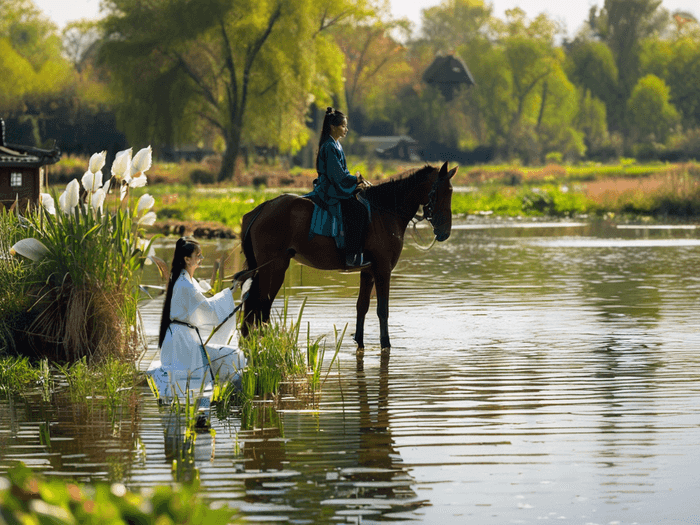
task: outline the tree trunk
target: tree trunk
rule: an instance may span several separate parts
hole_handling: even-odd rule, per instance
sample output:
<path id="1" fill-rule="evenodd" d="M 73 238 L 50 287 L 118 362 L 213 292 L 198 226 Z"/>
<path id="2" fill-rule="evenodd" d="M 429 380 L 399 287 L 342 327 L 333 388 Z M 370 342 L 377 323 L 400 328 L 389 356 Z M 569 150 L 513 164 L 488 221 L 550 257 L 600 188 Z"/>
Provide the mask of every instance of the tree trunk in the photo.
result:
<path id="1" fill-rule="evenodd" d="M 220 171 L 217 177 L 217 181 L 221 182 L 225 180 L 232 180 L 235 174 L 236 165 L 237 159 L 240 153 L 240 126 L 237 131 L 232 131 L 226 134 L 225 140 L 226 144 L 226 148 L 224 152 Z"/>

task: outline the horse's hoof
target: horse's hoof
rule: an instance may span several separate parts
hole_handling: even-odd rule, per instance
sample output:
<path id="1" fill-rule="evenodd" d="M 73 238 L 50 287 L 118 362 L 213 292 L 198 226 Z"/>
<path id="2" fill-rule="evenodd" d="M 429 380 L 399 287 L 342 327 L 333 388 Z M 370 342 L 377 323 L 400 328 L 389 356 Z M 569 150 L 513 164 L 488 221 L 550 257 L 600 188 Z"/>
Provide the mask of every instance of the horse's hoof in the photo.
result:
<path id="1" fill-rule="evenodd" d="M 391 348 L 392 347 L 384 347 L 382 348 L 381 349 L 381 355 L 384 356 L 389 356 Z"/>
<path id="2" fill-rule="evenodd" d="M 364 356 L 364 348 L 362 347 L 358 347 L 356 350 L 356 357 L 359 358 L 363 358 Z"/>

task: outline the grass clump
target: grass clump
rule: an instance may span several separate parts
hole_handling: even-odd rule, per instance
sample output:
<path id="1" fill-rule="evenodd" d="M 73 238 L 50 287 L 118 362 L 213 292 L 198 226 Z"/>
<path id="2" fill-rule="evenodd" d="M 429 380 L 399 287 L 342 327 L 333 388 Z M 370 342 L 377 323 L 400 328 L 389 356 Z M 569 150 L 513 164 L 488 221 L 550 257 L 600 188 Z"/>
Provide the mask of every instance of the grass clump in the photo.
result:
<path id="1" fill-rule="evenodd" d="M 113 356 L 108 356 L 101 361 L 89 364 L 85 357 L 74 363 L 67 365 L 57 365 L 58 371 L 65 379 L 68 385 L 68 391 L 72 402 L 89 404 L 98 403 L 104 405 L 112 416 L 116 415 L 118 409 L 126 404 L 134 386 L 138 381 L 139 377 L 133 363 L 123 361 Z"/>
<path id="2" fill-rule="evenodd" d="M 243 397 L 249 400 L 259 397 L 265 399 L 278 395 L 280 384 L 284 379 L 306 376 L 306 355 L 298 345 L 301 322 L 301 317 L 305 302 L 301 306 L 297 319 L 287 326 L 288 318 L 288 301 L 285 297 L 284 307 L 279 321 L 274 321 L 250 328 L 249 336 L 240 341 L 248 363 L 242 373 L 242 387 Z"/>
<path id="3" fill-rule="evenodd" d="M 22 394 L 31 388 L 35 387 L 40 378 L 40 371 L 32 365 L 27 357 L 14 357 L 8 357 L 0 358 L 0 396 L 5 397 Z"/>

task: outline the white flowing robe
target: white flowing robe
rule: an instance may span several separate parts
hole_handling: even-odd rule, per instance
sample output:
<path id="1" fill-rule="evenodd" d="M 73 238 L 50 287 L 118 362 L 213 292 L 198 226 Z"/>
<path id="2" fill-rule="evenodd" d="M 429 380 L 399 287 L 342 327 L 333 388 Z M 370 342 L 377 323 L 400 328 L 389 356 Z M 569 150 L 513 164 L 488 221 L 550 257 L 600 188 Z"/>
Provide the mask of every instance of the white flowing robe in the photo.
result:
<path id="1" fill-rule="evenodd" d="M 231 290 L 227 288 L 210 298 L 204 296 L 203 289 L 184 269 L 174 285 L 169 319 L 186 323 L 191 326 L 171 322 L 161 346 L 161 363 L 163 368 L 178 375 L 189 374 L 193 377 L 204 377 L 208 372 L 208 365 L 202 351 L 202 343 L 207 340 L 211 328 L 223 322 L 233 311 L 235 305 Z M 245 366 L 245 359 L 242 352 L 237 346 L 234 316 L 221 327 L 206 346 L 207 352 L 212 363 L 213 372 L 221 379 L 233 376 Z M 197 332 L 194 326 L 200 329 L 201 339 Z M 226 344 L 231 340 L 235 345 Z"/>

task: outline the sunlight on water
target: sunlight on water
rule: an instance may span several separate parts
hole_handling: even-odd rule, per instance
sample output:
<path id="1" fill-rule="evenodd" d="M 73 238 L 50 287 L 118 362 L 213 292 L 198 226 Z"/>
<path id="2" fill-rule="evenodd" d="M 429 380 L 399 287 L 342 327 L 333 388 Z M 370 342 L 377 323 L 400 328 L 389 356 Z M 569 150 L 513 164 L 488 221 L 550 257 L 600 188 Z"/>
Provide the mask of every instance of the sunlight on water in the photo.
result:
<path id="1" fill-rule="evenodd" d="M 556 227 L 536 223 L 527 228 L 455 228 L 449 240 L 424 253 L 409 241 L 392 279 L 390 326 L 393 346 L 389 360 L 380 358 L 374 300 L 366 324 L 366 355 L 358 364 L 349 334 L 342 349 L 340 373 L 331 373 L 315 408 L 280 411 L 253 430 L 241 430 L 240 419 L 213 420 L 214 433 L 198 434 L 192 467 L 198 470 L 204 496 L 214 503 L 237 507 L 253 522 L 323 523 L 532 524 L 550 521 L 577 524 L 625 524 L 694 523 L 700 512 L 697 501 L 700 430 L 700 238 L 694 229 L 669 228 L 645 229 L 571 223 Z M 144 391 L 137 417 L 125 417 L 116 433 L 77 410 L 47 412 L 35 402 L 0 402 L 0 470 L 19 458 L 41 471 L 84 479 L 122 479 L 131 489 L 173 482 L 172 459 L 181 431 Z M 285 287 L 293 311 L 308 297 L 303 319 L 311 324 L 312 338 L 325 333 L 331 346 L 333 326 L 353 332 L 358 275 L 323 274 L 292 264 Z M 142 312 L 151 337 L 157 332 L 160 304 L 156 301 Z M 40 441 L 40 423 L 50 419 L 53 438 L 48 446 Z"/>

